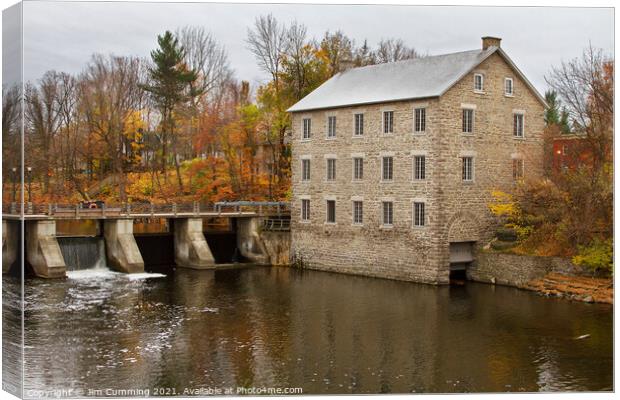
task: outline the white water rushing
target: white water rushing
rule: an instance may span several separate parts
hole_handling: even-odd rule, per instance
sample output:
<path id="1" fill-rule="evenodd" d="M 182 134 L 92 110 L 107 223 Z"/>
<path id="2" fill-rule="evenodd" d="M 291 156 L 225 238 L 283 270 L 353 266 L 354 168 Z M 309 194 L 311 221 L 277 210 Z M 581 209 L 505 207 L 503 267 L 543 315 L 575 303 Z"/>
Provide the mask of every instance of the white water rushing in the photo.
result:
<path id="1" fill-rule="evenodd" d="M 99 266 L 95 268 L 83 270 L 67 271 L 66 273 L 68 278 L 74 280 L 96 280 L 119 279 L 126 279 L 130 281 L 166 277 L 166 274 L 156 273 L 135 273 L 129 274 L 113 271 L 104 266 Z"/>
<path id="2" fill-rule="evenodd" d="M 105 250 L 104 240 L 100 237 L 82 237 L 70 238 L 60 238 L 60 244 L 63 255 L 67 264 L 67 278 L 79 281 L 79 280 L 98 281 L 114 279 L 125 279 L 131 281 L 165 277 L 166 275 L 159 273 L 138 273 L 128 274 L 114 271 L 108 268 Z"/>

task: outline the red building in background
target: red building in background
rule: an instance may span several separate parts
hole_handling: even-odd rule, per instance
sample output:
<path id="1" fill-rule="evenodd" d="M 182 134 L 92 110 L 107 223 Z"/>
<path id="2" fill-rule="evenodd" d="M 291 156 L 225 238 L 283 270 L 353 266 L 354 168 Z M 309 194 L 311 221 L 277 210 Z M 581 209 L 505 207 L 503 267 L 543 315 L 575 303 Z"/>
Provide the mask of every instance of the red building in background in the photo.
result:
<path id="1" fill-rule="evenodd" d="M 558 172 L 577 168 L 582 165 L 592 165 L 592 153 L 587 141 L 587 137 L 582 134 L 564 134 L 553 138 L 553 148 L 552 167 L 554 172 Z"/>

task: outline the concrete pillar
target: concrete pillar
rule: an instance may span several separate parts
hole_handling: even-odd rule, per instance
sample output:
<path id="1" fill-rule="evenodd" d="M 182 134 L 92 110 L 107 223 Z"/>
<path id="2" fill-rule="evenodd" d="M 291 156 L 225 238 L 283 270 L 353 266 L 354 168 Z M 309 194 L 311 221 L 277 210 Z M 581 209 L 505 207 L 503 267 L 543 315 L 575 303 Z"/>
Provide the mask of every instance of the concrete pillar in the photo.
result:
<path id="1" fill-rule="evenodd" d="M 32 267 L 36 276 L 44 278 L 62 278 L 66 276 L 66 265 L 58 243 L 56 237 L 56 222 L 52 220 L 42 220 L 40 221 L 28 221 L 26 224 L 26 256 L 27 260 Z"/>
<path id="2" fill-rule="evenodd" d="M 8 272 L 10 268 L 17 258 L 19 246 L 20 234 L 19 227 L 20 221 L 12 221 L 2 220 L 2 272 L 3 274 Z"/>
<path id="3" fill-rule="evenodd" d="M 237 246 L 242 256 L 254 263 L 263 264 L 269 264 L 269 256 L 266 248 L 259 234 L 259 227 L 262 220 L 261 218 L 237 218 Z"/>
<path id="4" fill-rule="evenodd" d="M 116 219 L 114 220 L 104 220 L 104 235 L 107 259 L 110 267 L 115 270 L 127 273 L 135 273 L 144 272 L 144 262 L 134 237 L 133 234 L 133 219 Z"/>
<path id="5" fill-rule="evenodd" d="M 174 238 L 175 262 L 177 266 L 196 269 L 206 269 L 215 267 L 215 262 L 202 230 L 202 219 L 198 218 L 188 218 L 186 219 L 175 219 L 174 224 Z"/>

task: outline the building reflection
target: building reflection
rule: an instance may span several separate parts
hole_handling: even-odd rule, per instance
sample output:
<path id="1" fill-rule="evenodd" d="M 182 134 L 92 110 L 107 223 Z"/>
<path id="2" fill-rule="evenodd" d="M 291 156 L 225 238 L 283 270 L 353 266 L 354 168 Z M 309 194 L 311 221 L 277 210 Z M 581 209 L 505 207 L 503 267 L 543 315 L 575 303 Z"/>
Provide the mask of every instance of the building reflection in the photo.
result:
<path id="1" fill-rule="evenodd" d="M 564 389 L 599 389 L 611 386 L 612 356 L 611 315 L 606 308 L 544 299 L 529 292 L 472 284 L 458 289 L 284 268 L 253 267 L 245 270 L 201 271 L 178 269 L 165 278 L 130 280 L 125 276 L 81 281 L 49 282 L 31 278 L 27 286 L 26 356 L 27 388 L 65 387 L 69 378 L 74 388 L 173 388 L 182 396 L 184 388 L 302 387 L 305 393 L 378 393 L 559 390 Z M 577 341 L 573 338 L 589 332 L 591 341 Z"/>

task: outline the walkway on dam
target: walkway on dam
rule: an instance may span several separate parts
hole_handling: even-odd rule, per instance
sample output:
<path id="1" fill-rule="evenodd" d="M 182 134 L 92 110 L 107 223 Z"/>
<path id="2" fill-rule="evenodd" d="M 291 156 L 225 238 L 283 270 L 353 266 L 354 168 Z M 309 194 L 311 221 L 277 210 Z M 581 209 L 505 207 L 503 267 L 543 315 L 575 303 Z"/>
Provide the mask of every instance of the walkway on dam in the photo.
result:
<path id="1" fill-rule="evenodd" d="M 180 218 L 229 217 L 249 217 L 290 216 L 289 202 L 264 202 L 238 201 L 236 202 L 220 202 L 207 204 L 198 202 L 179 204 L 128 203 L 117 205 L 103 205 L 97 208 L 87 208 L 81 204 L 72 205 L 62 204 L 24 204 L 23 214 L 18 203 L 3 204 L 2 218 L 10 220 L 23 219 L 27 220 L 66 219 L 95 219 Z"/>

